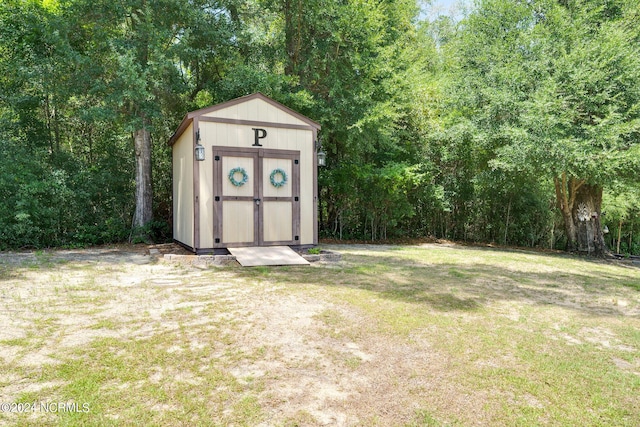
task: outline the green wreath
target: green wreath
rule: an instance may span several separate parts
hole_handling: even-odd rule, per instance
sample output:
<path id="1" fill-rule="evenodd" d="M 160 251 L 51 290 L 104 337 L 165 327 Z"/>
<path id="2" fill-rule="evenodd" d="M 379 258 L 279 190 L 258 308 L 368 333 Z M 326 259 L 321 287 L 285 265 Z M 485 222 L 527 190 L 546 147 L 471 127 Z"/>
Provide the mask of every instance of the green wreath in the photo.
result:
<path id="1" fill-rule="evenodd" d="M 287 175 L 286 173 L 283 169 L 277 168 L 271 172 L 270 177 L 270 181 L 273 186 L 277 188 L 284 186 L 287 182 Z M 282 179 L 280 181 L 276 181 L 275 178 L 277 174 L 281 175 Z"/>
<path id="2" fill-rule="evenodd" d="M 237 167 L 232 169 L 231 169 L 229 173 L 228 178 L 233 185 L 237 187 L 240 187 L 247 183 L 249 177 L 245 169 L 241 167 Z M 238 173 L 242 174 L 242 179 L 243 180 L 239 181 L 235 179 L 235 174 Z"/>

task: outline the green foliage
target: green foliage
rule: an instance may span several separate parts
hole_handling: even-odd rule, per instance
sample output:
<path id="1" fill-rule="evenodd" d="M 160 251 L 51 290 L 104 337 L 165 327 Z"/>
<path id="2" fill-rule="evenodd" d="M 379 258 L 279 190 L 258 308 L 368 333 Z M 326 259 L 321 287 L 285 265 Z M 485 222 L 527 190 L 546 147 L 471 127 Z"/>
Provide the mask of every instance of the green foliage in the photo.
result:
<path id="1" fill-rule="evenodd" d="M 613 252 L 625 254 L 640 254 L 640 196 L 638 188 L 613 185 L 612 191 L 605 195 L 603 202 L 604 219 L 604 223 L 609 231 L 606 236 L 608 244 Z"/>
<path id="2" fill-rule="evenodd" d="M 359 166 L 354 164 L 337 167 L 324 176 L 334 184 L 326 183 L 326 189 L 321 195 L 321 199 L 328 198 L 336 202 L 333 206 L 327 206 L 327 209 L 336 209 L 336 221 L 332 229 L 326 231 L 328 235 L 341 238 L 365 238 L 373 240 L 390 237 L 397 237 L 409 232 L 401 226 L 409 223 L 416 213 L 415 204 L 420 203 L 430 203 L 429 197 L 433 199 L 434 187 L 430 182 L 430 177 L 424 165 L 409 165 L 401 163 L 389 163 L 379 168 L 369 165 Z"/>
<path id="3" fill-rule="evenodd" d="M 259 91 L 322 123 L 322 147 L 328 154 L 328 167 L 319 170 L 321 235 L 334 237 L 374 239 L 431 236 L 514 245 L 552 246 L 562 242 L 554 209 L 553 178 L 562 173 L 604 186 L 609 245 L 620 245 L 621 252 L 639 252 L 637 174 L 640 164 L 640 58 L 637 2 L 630 0 L 521 1 L 482 0 L 460 22 L 442 16 L 431 22 L 421 20 L 417 1 L 315 0 L 191 1 L 165 0 L 161 2 L 100 0 L 36 1 L 7 0 L 0 3 L 0 213 L 0 248 L 89 245 L 128 240 L 169 240 L 172 211 L 171 149 L 164 144 L 186 112 Z M 155 222 L 133 230 L 135 171 L 132 132 L 142 127 L 151 130 Z"/>
<path id="4" fill-rule="evenodd" d="M 122 240 L 126 235 L 129 225 L 118 220 L 111 209 L 116 208 L 123 203 L 122 196 L 116 193 L 109 197 L 108 193 L 118 185 L 112 180 L 103 184 L 113 188 L 101 187 L 100 175 L 90 175 L 86 172 L 77 172 L 72 176 L 66 169 L 54 169 L 28 159 L 15 159 L 14 162 L 3 163 L 0 173 L 0 186 L 3 190 L 4 202 L 0 214 L 0 244 L 4 250 L 10 247 L 21 247 L 30 248 L 55 246 L 97 244 Z"/>
<path id="5" fill-rule="evenodd" d="M 131 233 L 129 240 L 133 243 L 144 243 L 157 242 L 164 243 L 172 241 L 172 230 L 167 222 L 154 220 L 149 222 L 144 227 L 134 227 Z"/>
<path id="6" fill-rule="evenodd" d="M 564 176 L 579 182 L 609 187 L 615 180 L 631 186 L 638 182 L 633 166 L 638 160 L 640 120 L 640 53 L 637 42 L 640 36 L 637 25 L 632 24 L 637 18 L 637 3 L 624 1 L 579 0 L 566 3 L 554 1 L 518 2 L 502 0 L 479 1 L 476 10 L 463 22 L 460 30 L 445 47 L 446 54 L 454 58 L 450 73 L 448 120 L 441 157 L 444 161 L 453 149 L 455 171 L 462 170 L 464 182 L 452 177 L 453 188 L 470 204 L 459 210 L 465 211 L 491 199 L 491 180 L 483 182 L 482 176 L 500 176 L 494 197 L 502 193 L 502 205 L 514 207 L 517 211 L 502 210 L 502 216 L 515 215 L 519 230 L 510 231 L 505 235 L 515 237 L 512 242 L 523 241 L 520 236 L 530 221 L 530 213 L 521 209 L 532 208 L 542 215 L 537 221 L 538 236 L 552 222 L 548 214 L 544 214 L 554 193 L 547 180 Z M 529 192 L 528 201 L 517 208 L 513 195 L 518 188 Z M 492 218 L 484 213 L 468 225 L 484 227 L 481 220 Z M 470 181 L 479 184 L 479 201 L 472 195 Z M 567 206 L 570 197 L 557 198 L 557 207 Z M 455 150 L 456 144 L 467 146 L 462 151 Z M 509 190 L 510 183 L 517 183 L 518 187 Z M 532 236 L 530 244 L 540 241 Z"/>

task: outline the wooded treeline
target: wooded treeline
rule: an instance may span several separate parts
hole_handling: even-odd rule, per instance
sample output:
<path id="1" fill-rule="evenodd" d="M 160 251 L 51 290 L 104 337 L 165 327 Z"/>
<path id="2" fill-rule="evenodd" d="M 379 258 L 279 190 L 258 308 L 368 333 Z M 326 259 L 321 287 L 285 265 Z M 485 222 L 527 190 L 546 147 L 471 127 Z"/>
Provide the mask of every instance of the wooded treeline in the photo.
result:
<path id="1" fill-rule="evenodd" d="M 329 164 L 319 172 L 321 237 L 373 240 L 424 236 L 522 246 L 564 248 L 600 254 L 608 248 L 614 252 L 640 254 L 640 7 L 636 0 L 479 0 L 457 19 L 429 16 L 426 2 L 407 0 L 3 0 L 0 13 L 0 249 L 101 244 L 139 238 L 171 239 L 171 153 L 166 143 L 186 112 L 259 91 L 321 123 L 320 138 Z M 151 156 L 151 174 L 145 177 L 145 149 Z"/>

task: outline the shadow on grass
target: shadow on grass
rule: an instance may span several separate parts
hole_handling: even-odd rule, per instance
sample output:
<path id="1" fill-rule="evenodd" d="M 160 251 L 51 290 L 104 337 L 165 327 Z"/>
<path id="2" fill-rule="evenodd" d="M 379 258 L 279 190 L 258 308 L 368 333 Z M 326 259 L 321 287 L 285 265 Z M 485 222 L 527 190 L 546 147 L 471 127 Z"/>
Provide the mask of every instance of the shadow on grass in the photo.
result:
<path id="1" fill-rule="evenodd" d="M 291 285 L 302 284 L 358 289 L 372 292 L 386 299 L 421 305 L 440 311 L 472 311 L 481 309 L 491 301 L 512 300 L 543 305 L 554 305 L 581 311 L 590 315 L 615 316 L 628 316 L 633 307 L 622 308 L 611 302 L 625 288 L 640 291 L 640 269 L 633 266 L 619 265 L 563 254 L 550 254 L 504 249 L 458 246 L 390 246 L 346 245 L 331 248 L 343 252 L 344 260 L 341 264 L 311 267 L 266 267 L 252 268 L 226 267 L 225 271 L 230 272 L 238 278 L 268 279 Z M 143 265 L 155 262 L 155 258 L 143 254 L 112 249 L 85 249 L 37 253 L 0 253 L 0 282 L 20 278 L 24 268 L 45 269 L 68 263 L 67 268 L 95 264 L 109 264 L 124 267 L 128 265 Z M 632 316 L 638 316 L 638 307 Z M 539 265 L 546 267 L 535 271 Z"/>
<path id="2" fill-rule="evenodd" d="M 434 309 L 441 311 L 449 311 L 458 310 L 471 311 L 481 307 L 481 303 L 477 299 L 472 297 L 466 298 L 462 298 L 450 293 L 433 293 L 429 294 L 412 292 L 406 292 L 389 291 L 380 293 L 385 298 L 427 305 Z"/>
<path id="3" fill-rule="evenodd" d="M 259 271 L 243 270 L 237 271 L 240 276 L 266 277 L 273 280 L 293 285 L 301 284 L 351 288 L 373 292 L 382 298 L 413 304 L 421 304 L 438 311 L 474 311 L 482 308 L 492 301 L 521 301 L 528 304 L 553 305 L 595 316 L 639 316 L 637 307 L 617 306 L 616 299 L 627 289 L 640 290 L 640 270 L 565 255 L 545 254 L 532 254 L 481 248 L 457 248 L 453 250 L 452 255 L 468 254 L 470 250 L 477 255 L 474 259 L 460 259 L 447 262 L 429 257 L 429 249 L 424 249 L 424 259 L 417 259 L 415 255 L 405 257 L 394 250 L 375 249 L 368 253 L 362 250 L 351 254 L 346 247 L 343 264 L 337 267 L 327 266 L 308 268 L 269 268 Z M 497 265 L 490 262 L 503 256 L 517 258 L 509 265 Z M 536 261 L 545 262 L 548 271 L 532 271 L 536 266 Z M 517 260 L 521 255 L 539 258 Z"/>

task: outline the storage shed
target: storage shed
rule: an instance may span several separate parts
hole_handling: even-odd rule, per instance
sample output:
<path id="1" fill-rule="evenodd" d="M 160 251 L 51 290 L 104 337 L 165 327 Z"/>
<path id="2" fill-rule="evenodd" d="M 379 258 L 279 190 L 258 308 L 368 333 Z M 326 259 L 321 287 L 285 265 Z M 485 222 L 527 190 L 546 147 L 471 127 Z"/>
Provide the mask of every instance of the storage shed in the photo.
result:
<path id="1" fill-rule="evenodd" d="M 175 241 L 196 253 L 213 253 L 218 249 L 234 247 L 283 245 L 296 246 L 317 244 L 317 164 L 316 139 L 321 125 L 258 92 L 220 104 L 188 113 L 169 142 L 173 155 L 173 236 Z"/>

